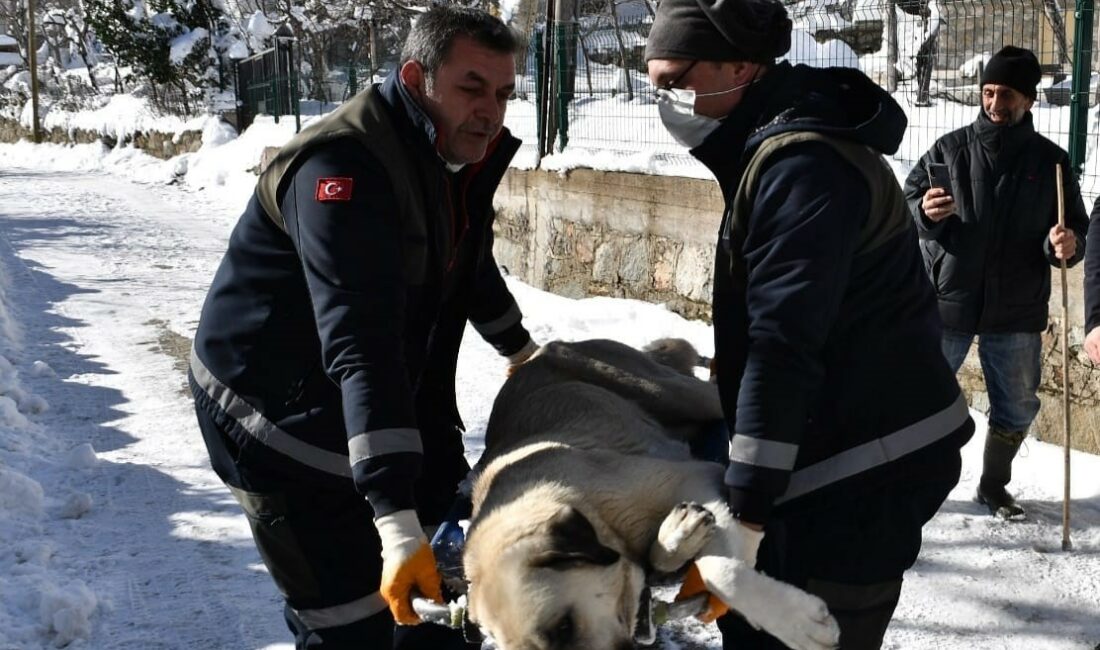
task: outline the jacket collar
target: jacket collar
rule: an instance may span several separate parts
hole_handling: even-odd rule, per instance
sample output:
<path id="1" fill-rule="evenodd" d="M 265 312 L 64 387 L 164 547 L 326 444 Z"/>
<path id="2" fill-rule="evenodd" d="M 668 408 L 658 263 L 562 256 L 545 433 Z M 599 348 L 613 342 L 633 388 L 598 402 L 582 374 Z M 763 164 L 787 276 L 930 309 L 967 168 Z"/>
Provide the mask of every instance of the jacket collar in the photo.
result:
<path id="1" fill-rule="evenodd" d="M 690 152 L 714 173 L 727 196 L 739 182 L 742 166 L 758 145 L 769 137 L 791 131 L 816 132 L 865 145 L 887 155 L 897 151 L 907 125 L 905 114 L 891 97 L 859 71 L 845 68 L 814 68 L 782 62 L 771 67 L 760 80 L 748 88 L 742 99 L 713 134 Z"/>
<path id="2" fill-rule="evenodd" d="M 1010 156 L 1019 151 L 1035 133 L 1032 114 L 1029 110 L 1018 123 L 1010 126 L 995 125 L 988 117 L 983 109 L 979 109 L 979 114 L 974 123 L 974 128 L 980 143 L 991 158 L 997 158 L 1003 156 Z"/>
<path id="3" fill-rule="evenodd" d="M 399 78 L 398 72 L 394 71 L 382 83 L 379 90 L 386 103 L 391 106 L 398 115 L 403 118 L 400 122 L 406 127 L 402 135 L 407 139 L 415 142 L 422 147 L 427 147 L 435 152 L 438 133 L 431 119 L 413 98 Z"/>

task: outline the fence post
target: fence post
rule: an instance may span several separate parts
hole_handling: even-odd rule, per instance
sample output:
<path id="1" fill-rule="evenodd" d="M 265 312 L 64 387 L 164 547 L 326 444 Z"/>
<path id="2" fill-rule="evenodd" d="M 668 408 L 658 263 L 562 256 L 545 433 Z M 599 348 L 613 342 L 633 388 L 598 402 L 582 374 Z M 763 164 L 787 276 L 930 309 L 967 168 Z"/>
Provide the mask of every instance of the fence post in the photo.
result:
<path id="1" fill-rule="evenodd" d="M 886 40 L 887 60 L 886 81 L 886 90 L 891 93 L 897 91 L 897 65 L 898 61 L 897 20 L 895 0 L 886 0 L 883 5 L 884 21 L 884 28 Z"/>
<path id="2" fill-rule="evenodd" d="M 1087 153 L 1087 137 L 1089 102 L 1091 93 L 1091 68 L 1093 36 L 1093 20 L 1094 0 L 1076 0 L 1075 15 L 1075 31 L 1073 61 L 1073 76 L 1071 90 L 1071 108 L 1069 153 L 1071 166 L 1075 174 L 1080 176 Z"/>
<path id="3" fill-rule="evenodd" d="M 558 132 L 559 148 L 564 150 L 568 142 L 568 132 L 569 122 L 568 109 L 572 94 L 571 90 L 570 57 L 575 57 L 575 46 L 571 47 L 573 22 L 560 21 L 555 23 L 554 30 L 554 49 L 555 57 L 554 94 L 556 101 L 556 109 Z M 556 0 L 561 4 L 569 0 Z"/>
<path id="4" fill-rule="evenodd" d="M 544 82 L 546 75 L 546 71 L 544 67 L 545 55 L 544 40 L 547 30 L 537 31 L 533 40 L 535 44 L 535 93 L 538 155 L 540 159 L 546 154 L 546 113 L 543 100 L 545 95 Z"/>
<path id="5" fill-rule="evenodd" d="M 282 108 L 280 90 L 281 83 L 280 74 L 281 68 L 279 54 L 280 50 L 279 45 L 279 38 L 275 39 L 273 55 L 274 67 L 272 78 L 272 91 L 274 99 L 274 109 L 272 112 L 275 124 L 279 124 Z"/>
<path id="6" fill-rule="evenodd" d="M 295 119 L 295 133 L 301 132 L 300 95 L 299 71 L 297 63 L 298 58 L 294 56 L 294 48 L 297 43 L 296 39 L 288 43 L 288 75 L 290 79 L 290 84 L 291 102 Z"/>
<path id="7" fill-rule="evenodd" d="M 41 133 L 39 115 L 39 91 L 37 57 L 36 16 L 34 0 L 27 0 L 26 8 L 27 12 L 27 58 L 31 79 L 32 127 L 32 137 L 35 144 L 41 143 Z"/>

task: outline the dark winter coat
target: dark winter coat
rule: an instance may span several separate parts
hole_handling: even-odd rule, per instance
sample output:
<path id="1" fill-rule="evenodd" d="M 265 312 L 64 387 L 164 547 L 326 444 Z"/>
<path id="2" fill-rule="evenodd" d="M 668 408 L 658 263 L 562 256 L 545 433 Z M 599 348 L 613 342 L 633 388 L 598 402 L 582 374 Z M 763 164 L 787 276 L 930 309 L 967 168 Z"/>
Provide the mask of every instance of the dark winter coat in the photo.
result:
<path id="1" fill-rule="evenodd" d="M 765 522 L 772 515 L 826 502 L 841 503 L 849 490 L 869 490 L 914 472 L 931 474 L 970 437 L 973 426 L 956 381 L 940 351 L 941 331 L 933 294 L 922 268 L 915 238 L 898 185 L 880 154 L 895 151 L 907 122 L 898 105 L 858 71 L 838 68 L 823 70 L 781 63 L 754 84 L 721 127 L 692 152 L 715 173 L 727 201 L 717 252 L 713 311 L 718 382 L 731 437 L 731 462 L 726 476 L 732 510 L 746 521 Z"/>
<path id="2" fill-rule="evenodd" d="M 504 131 L 483 161 L 452 174 L 436 152 L 434 127 L 393 76 L 384 85 L 371 88 L 291 141 L 264 177 L 234 231 L 203 308 L 192 355 L 191 386 L 198 404 L 224 421 L 245 462 L 259 462 L 284 475 L 321 483 L 352 479 L 379 515 L 414 506 L 415 500 L 436 499 L 434 510 L 445 509 L 454 493 L 414 495 L 414 486 L 423 466 L 426 481 L 453 485 L 465 472 L 454 382 L 458 351 L 467 320 L 502 354 L 514 354 L 530 340 L 515 302 L 502 279 L 492 253 L 492 197 L 519 143 Z"/>
<path id="3" fill-rule="evenodd" d="M 1088 217 L 1065 151 L 1035 131 L 1029 112 L 1021 123 L 1008 127 L 996 126 L 981 112 L 976 122 L 941 137 L 918 162 L 905 181 L 905 193 L 920 236 L 925 268 L 935 287 L 944 326 L 965 333 L 1041 332 L 1047 327 L 1052 268 L 1061 266 L 1049 243 L 1049 231 L 1058 221 L 1057 206 L 1056 165 L 1062 164 L 1066 225 L 1077 235 L 1077 254 L 1066 262 L 1072 267 L 1084 257 Z M 931 161 L 949 165 L 957 213 L 937 223 L 927 219 L 921 207 L 923 197 L 930 187 L 927 166 Z"/>

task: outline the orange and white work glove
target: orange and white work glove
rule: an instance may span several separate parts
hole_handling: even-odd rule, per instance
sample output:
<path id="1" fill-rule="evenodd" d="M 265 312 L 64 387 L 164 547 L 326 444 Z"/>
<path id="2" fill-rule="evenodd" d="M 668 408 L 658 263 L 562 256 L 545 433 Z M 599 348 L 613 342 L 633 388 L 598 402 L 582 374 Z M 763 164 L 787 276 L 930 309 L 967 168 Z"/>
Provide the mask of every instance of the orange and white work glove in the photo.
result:
<path id="1" fill-rule="evenodd" d="M 422 596 L 442 604 L 441 580 L 430 545 L 413 510 L 401 510 L 375 519 L 375 524 L 381 540 L 383 565 L 380 593 L 388 605 L 396 623 L 402 625 L 415 625 L 421 622 L 412 607 L 412 597 Z"/>
<path id="2" fill-rule="evenodd" d="M 712 623 L 729 611 L 729 607 L 714 595 L 708 592 L 703 582 L 697 566 L 692 563 L 674 600 L 679 601 L 687 600 L 701 593 L 707 593 L 707 599 L 706 608 L 695 617 L 704 623 Z"/>
<path id="3" fill-rule="evenodd" d="M 676 601 L 685 600 L 701 593 L 708 593 L 708 598 L 705 610 L 696 616 L 704 623 L 712 623 L 729 611 L 730 606 L 708 590 L 703 581 L 697 564 L 692 562 L 680 590 L 675 598 Z M 737 568 L 754 570 L 759 547 L 764 535 L 764 531 L 757 531 L 737 522 L 734 529 L 737 533 L 728 551 L 732 557 L 740 561 Z"/>
<path id="4" fill-rule="evenodd" d="M 530 339 L 525 346 L 518 351 L 512 354 L 507 356 L 508 366 L 506 373 L 509 377 L 523 364 L 531 358 L 540 346 Z"/>

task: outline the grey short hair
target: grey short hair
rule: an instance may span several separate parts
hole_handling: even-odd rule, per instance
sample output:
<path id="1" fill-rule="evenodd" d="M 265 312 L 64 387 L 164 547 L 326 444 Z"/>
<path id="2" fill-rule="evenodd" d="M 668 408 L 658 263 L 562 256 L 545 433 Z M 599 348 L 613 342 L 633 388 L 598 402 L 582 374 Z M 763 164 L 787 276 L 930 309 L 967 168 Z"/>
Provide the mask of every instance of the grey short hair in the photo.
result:
<path id="1" fill-rule="evenodd" d="M 430 79 L 445 61 L 456 38 L 467 37 L 484 47 L 502 54 L 516 54 L 523 46 L 523 41 L 518 33 L 498 19 L 485 11 L 453 5 L 434 5 L 417 19 L 406 40 L 402 50 L 401 66 L 410 61 L 418 61 Z"/>

